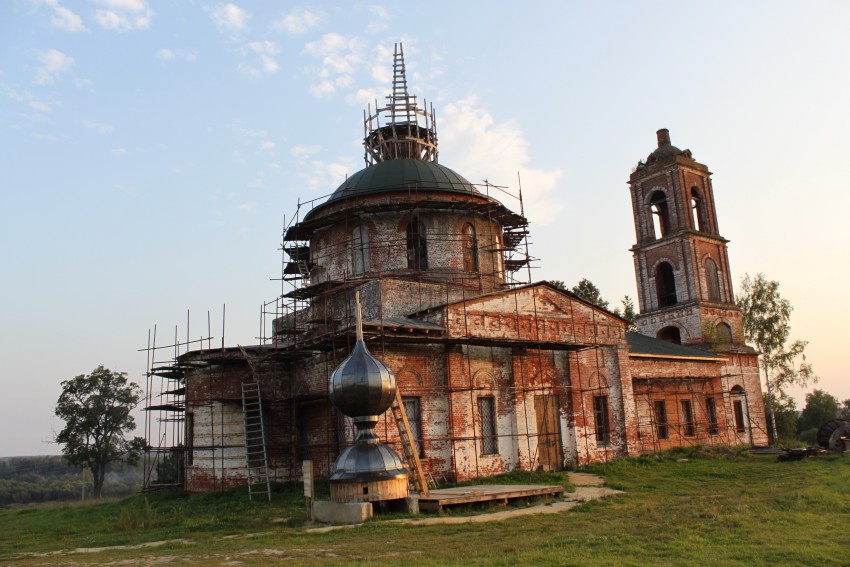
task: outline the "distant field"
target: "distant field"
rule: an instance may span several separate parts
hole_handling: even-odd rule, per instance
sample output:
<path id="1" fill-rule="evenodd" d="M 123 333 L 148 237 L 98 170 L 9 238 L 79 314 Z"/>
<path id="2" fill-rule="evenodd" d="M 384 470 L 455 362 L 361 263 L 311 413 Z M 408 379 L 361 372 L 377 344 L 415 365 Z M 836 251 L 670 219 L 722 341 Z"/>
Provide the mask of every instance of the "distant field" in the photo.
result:
<path id="1" fill-rule="evenodd" d="M 127 564 L 217 565 L 226 564 L 258 565 L 284 563 L 388 565 L 409 564 L 440 565 L 848 565 L 850 561 L 850 456 L 832 456 L 784 464 L 771 457 L 728 451 L 712 455 L 678 452 L 663 456 L 623 460 L 582 469 L 605 476 L 609 486 L 626 491 L 622 495 L 589 503 L 564 514 L 530 516 L 499 522 L 458 525 L 411 526 L 386 523 L 383 517 L 364 526 L 321 534 L 309 534 L 300 486 L 279 486 L 272 503 L 248 501 L 244 491 L 186 497 L 173 494 L 137 496 L 118 501 L 80 505 L 54 504 L 0 512 L 0 565 L 68 565 Z M 541 483 L 566 482 L 566 475 L 535 475 Z M 528 473 L 514 476 L 513 482 L 528 482 Z M 478 509 L 452 513 L 456 515 L 486 511 Z"/>

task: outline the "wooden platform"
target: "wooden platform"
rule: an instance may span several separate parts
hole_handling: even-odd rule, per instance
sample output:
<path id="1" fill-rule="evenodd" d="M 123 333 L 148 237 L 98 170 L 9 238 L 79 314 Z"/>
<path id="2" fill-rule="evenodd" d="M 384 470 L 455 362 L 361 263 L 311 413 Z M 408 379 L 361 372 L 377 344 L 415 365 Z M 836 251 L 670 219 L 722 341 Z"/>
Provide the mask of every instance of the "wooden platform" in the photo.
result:
<path id="1" fill-rule="evenodd" d="M 423 511 L 440 511 L 442 507 L 465 504 L 485 502 L 498 502 L 505 503 L 514 499 L 558 495 L 564 492 L 564 487 L 555 485 L 479 485 L 473 486 L 431 490 L 429 497 L 419 496 L 419 508 Z"/>

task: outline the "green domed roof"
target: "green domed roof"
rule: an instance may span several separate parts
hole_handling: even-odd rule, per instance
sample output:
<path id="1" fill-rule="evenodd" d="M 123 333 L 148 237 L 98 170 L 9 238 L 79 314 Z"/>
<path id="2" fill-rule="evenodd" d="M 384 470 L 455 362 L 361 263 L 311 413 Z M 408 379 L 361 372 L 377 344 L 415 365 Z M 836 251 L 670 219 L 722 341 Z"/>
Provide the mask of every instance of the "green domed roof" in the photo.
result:
<path id="1" fill-rule="evenodd" d="M 435 190 L 458 193 L 479 194 L 469 181 L 449 168 L 433 162 L 415 159 L 395 159 L 377 163 L 359 171 L 348 178 L 330 197 L 326 203 L 346 198 L 395 190 Z"/>

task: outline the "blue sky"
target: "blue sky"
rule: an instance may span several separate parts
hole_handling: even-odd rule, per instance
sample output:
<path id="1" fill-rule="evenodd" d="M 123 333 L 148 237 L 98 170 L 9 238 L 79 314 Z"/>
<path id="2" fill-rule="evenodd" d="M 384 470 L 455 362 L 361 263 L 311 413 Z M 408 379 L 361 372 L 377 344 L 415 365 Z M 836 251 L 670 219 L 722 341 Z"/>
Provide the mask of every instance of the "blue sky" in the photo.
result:
<path id="1" fill-rule="evenodd" d="M 143 383 L 148 330 L 185 337 L 188 310 L 192 339 L 206 334 L 208 310 L 214 337 L 221 338 L 222 305 L 227 304 L 226 343 L 252 343 L 259 332 L 259 305 L 279 293 L 280 232 L 299 202 L 324 196 L 363 166 L 362 117 L 366 103 L 389 93 L 393 43 L 403 41 L 412 91 L 435 104 L 442 162 L 471 180 L 515 187 L 520 173 L 537 265 L 533 279 L 594 280 L 611 303 L 636 292 L 630 246 L 635 242 L 627 180 L 633 166 L 655 148 L 655 130 L 669 127 L 673 142 L 712 169 L 721 234 L 728 239 L 734 281 L 759 271 L 782 283 L 781 292 L 793 303 L 792 336 L 809 340 L 809 357 L 826 391 L 850 399 L 850 382 L 842 356 L 847 349 L 850 180 L 850 4 L 843 2 L 529 2 L 441 2 L 395 4 L 109 0 L 8 0 L 0 3 L 0 122 L 4 143 L 0 158 L 3 323 L 0 327 L 5 395 L 0 398 L 0 456 L 59 452 L 48 440 L 59 426 L 51 413 L 62 381 L 104 364 Z"/>

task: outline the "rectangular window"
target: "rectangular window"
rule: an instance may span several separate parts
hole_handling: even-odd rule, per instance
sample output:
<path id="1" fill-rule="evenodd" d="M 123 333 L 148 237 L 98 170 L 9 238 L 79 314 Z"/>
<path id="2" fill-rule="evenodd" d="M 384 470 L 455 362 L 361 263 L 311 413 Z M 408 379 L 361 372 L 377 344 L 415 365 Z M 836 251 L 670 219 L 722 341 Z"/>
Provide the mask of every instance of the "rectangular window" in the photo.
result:
<path id="1" fill-rule="evenodd" d="M 717 416 L 716 401 L 712 398 L 706 398 L 705 402 L 707 418 L 708 432 L 711 435 L 717 435 L 719 431 Z"/>
<path id="2" fill-rule="evenodd" d="M 597 443 L 603 445 L 607 445 L 610 440 L 610 432 L 608 404 L 608 396 L 593 396 L 594 417 Z"/>
<path id="3" fill-rule="evenodd" d="M 733 403 L 735 422 L 737 432 L 741 433 L 745 432 L 744 410 L 743 405 L 743 401 L 739 400 L 735 400 Z"/>
<path id="4" fill-rule="evenodd" d="M 495 398 L 491 396 L 478 397 L 478 409 L 480 426 L 481 452 L 482 455 L 497 454 L 498 451 L 495 404 Z"/>
<path id="5" fill-rule="evenodd" d="M 692 402 L 689 400 L 681 400 L 681 416 L 683 432 L 684 436 L 689 437 L 695 436 L 696 432 Z"/>
<path id="6" fill-rule="evenodd" d="M 654 401 L 654 407 L 656 430 L 657 439 L 661 440 L 668 439 L 668 425 L 666 407 L 666 402 L 663 400 Z"/>
<path id="7" fill-rule="evenodd" d="M 300 407 L 296 409 L 297 413 L 298 445 L 300 457 L 300 460 L 306 460 L 311 458 L 309 449 L 310 445 L 309 436 L 309 417 L 305 407 Z"/>
<path id="8" fill-rule="evenodd" d="M 414 441 L 419 458 L 424 458 L 424 447 L 422 437 L 421 401 L 419 397 L 403 397 L 402 399 L 410 428 L 410 438 Z"/>
<path id="9" fill-rule="evenodd" d="M 186 413 L 185 430 L 186 463 L 189 466 L 193 465 L 193 446 L 194 424 L 194 415 L 191 411 Z"/>

